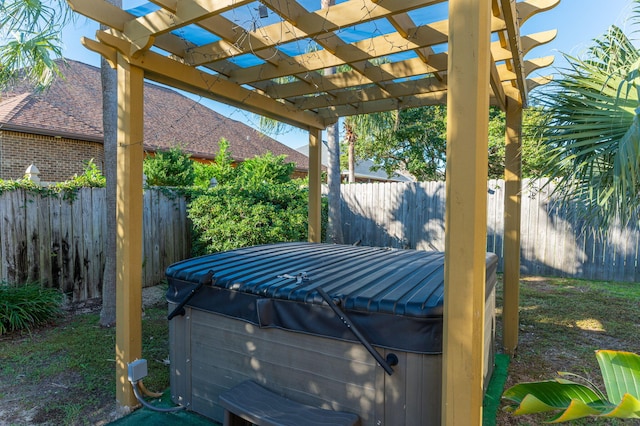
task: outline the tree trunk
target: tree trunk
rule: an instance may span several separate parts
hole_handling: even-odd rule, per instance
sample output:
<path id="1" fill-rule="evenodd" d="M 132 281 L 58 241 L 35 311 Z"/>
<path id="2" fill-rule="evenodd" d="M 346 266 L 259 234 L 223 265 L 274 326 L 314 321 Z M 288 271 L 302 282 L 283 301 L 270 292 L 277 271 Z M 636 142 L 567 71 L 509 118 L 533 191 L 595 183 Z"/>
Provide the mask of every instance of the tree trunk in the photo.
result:
<path id="1" fill-rule="evenodd" d="M 357 138 L 353 128 L 349 123 L 345 121 L 345 138 L 348 144 L 348 179 L 349 183 L 356 183 L 355 174 L 355 145 Z"/>
<path id="2" fill-rule="evenodd" d="M 105 257 L 105 267 L 103 275 L 102 292 L 102 308 L 100 314 L 100 326 L 113 326 L 116 320 L 116 184 L 117 138 L 117 72 L 109 66 L 106 60 L 101 58 L 101 78 L 103 98 L 103 103 L 104 167 L 103 171 L 106 179 L 106 206 L 107 212 L 106 216 Z M 107 0 L 113 4 L 122 8 L 122 0 Z"/>
<path id="3" fill-rule="evenodd" d="M 327 133 L 328 160 L 327 171 L 328 199 L 328 218 L 327 241 L 331 243 L 342 244 L 343 242 L 341 212 L 341 205 L 340 186 L 341 182 L 339 134 L 339 125 L 337 121 L 335 124 L 330 126 L 326 129 Z M 321 7 L 323 9 L 335 4 L 335 0 L 321 0 Z M 325 69 L 324 74 L 329 75 L 337 73 L 335 67 Z"/>
<path id="4" fill-rule="evenodd" d="M 337 122 L 327 128 L 328 161 L 327 184 L 329 189 L 328 196 L 328 220 L 327 241 L 331 243 L 339 244 L 343 243 L 341 212 L 341 201 L 340 188 L 341 180 L 340 165 L 339 126 Z"/>

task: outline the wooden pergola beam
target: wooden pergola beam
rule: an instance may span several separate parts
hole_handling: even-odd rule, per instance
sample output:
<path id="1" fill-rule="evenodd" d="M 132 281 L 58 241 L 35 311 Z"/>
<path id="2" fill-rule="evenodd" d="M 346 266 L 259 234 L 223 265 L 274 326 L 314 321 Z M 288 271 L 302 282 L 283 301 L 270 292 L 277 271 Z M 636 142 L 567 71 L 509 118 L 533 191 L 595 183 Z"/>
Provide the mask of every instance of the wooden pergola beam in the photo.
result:
<path id="1" fill-rule="evenodd" d="M 516 3 L 517 17 L 519 21 L 519 25 L 520 27 L 533 16 L 537 14 L 551 9 L 557 6 L 560 2 L 560 0 L 524 0 Z"/>
<path id="2" fill-rule="evenodd" d="M 541 68 L 547 67 L 553 64 L 555 57 L 553 56 L 548 56 L 544 57 L 538 58 L 524 61 L 524 68 L 525 76 L 527 76 L 532 72 Z"/>
<path id="3" fill-rule="evenodd" d="M 522 125 L 522 105 L 518 91 L 510 90 L 507 97 L 505 144 L 505 163 L 504 228 L 504 262 L 503 285 L 504 290 L 503 305 L 503 347 L 508 354 L 514 355 L 518 346 L 519 324 L 519 291 L 520 269 L 520 239 L 522 157 L 521 153 Z"/>
<path id="4" fill-rule="evenodd" d="M 237 7 L 253 2 L 252 0 L 178 0 L 176 4 L 176 8 L 174 13 L 161 9 L 140 17 L 127 21 L 124 27 L 124 34 L 131 41 L 133 49 L 131 54 L 135 54 L 138 51 L 149 48 L 153 43 L 154 38 L 158 36 L 183 27 L 211 16 L 222 13 L 232 8 Z"/>
<path id="5" fill-rule="evenodd" d="M 321 161 L 322 131 L 319 129 L 309 128 L 309 196 L 308 242 L 322 242 L 321 216 Z"/>
<path id="6" fill-rule="evenodd" d="M 314 71 L 327 68 L 340 66 L 349 63 L 338 58 L 346 56 L 351 58 L 350 62 L 355 62 L 372 59 L 395 53 L 446 43 L 448 39 L 447 20 L 408 29 L 410 35 L 407 39 L 397 33 L 391 33 L 355 42 L 341 47 L 334 53 L 324 50 L 307 53 L 292 57 L 287 61 L 276 65 L 270 64 L 259 65 L 238 70 L 230 74 L 230 78 L 240 84 L 246 84 L 262 80 L 277 79 L 288 75 Z M 492 31 L 498 31 L 505 28 L 505 22 L 495 16 L 492 20 Z"/>
<path id="7" fill-rule="evenodd" d="M 149 79 L 198 94 L 252 111 L 298 127 L 306 127 L 324 128 L 327 124 L 316 114 L 309 112 L 289 109 L 283 104 L 253 91 L 249 90 L 218 76 L 212 75 L 194 68 L 151 51 L 147 51 L 134 58 L 129 59 L 130 63 L 141 68 Z M 121 38 L 100 30 L 97 34 L 99 41 L 121 52 L 130 52 L 130 44 Z"/>
<path id="8" fill-rule="evenodd" d="M 520 43 L 522 50 L 522 55 L 524 56 L 532 49 L 543 44 L 549 43 L 551 41 L 557 36 L 557 30 L 550 30 L 548 31 L 540 32 L 521 37 L 521 41 Z"/>
<path id="9" fill-rule="evenodd" d="M 507 29 L 506 32 L 508 34 L 506 42 L 508 43 L 510 52 L 517 52 L 510 58 L 511 69 L 515 74 L 516 87 L 521 91 L 522 99 L 525 104 L 528 96 L 528 92 L 525 82 L 525 76 L 522 58 L 518 52 L 521 52 L 519 26 L 517 22 L 517 13 L 515 7 L 515 3 L 511 0 L 499 0 L 502 12 Z"/>
<path id="10" fill-rule="evenodd" d="M 143 177 L 142 166 L 144 154 L 143 145 L 143 97 L 144 75 L 142 70 L 130 65 L 121 54 L 117 58 L 118 88 L 118 112 L 116 194 L 116 365 L 116 399 L 120 407 L 134 408 L 138 404 L 128 379 L 128 363 L 141 358 L 142 344 L 142 260 L 143 243 L 142 239 L 143 203 Z"/>
<path id="11" fill-rule="evenodd" d="M 348 90 L 333 91 L 331 95 L 323 96 L 323 95 L 288 98 L 297 107 L 305 109 L 318 109 L 350 104 L 357 103 L 365 103 L 373 101 L 382 100 L 388 97 L 386 93 L 393 93 L 394 97 L 402 97 L 446 90 L 446 83 L 433 77 L 416 81 L 403 81 L 396 83 L 381 83 L 382 89 L 378 86 L 370 86 L 358 91 Z"/>
<path id="12" fill-rule="evenodd" d="M 496 103 L 502 110 L 506 110 L 506 98 L 503 86 L 501 74 L 498 69 L 493 59 L 490 62 L 490 83 L 494 99 Z"/>
<path id="13" fill-rule="evenodd" d="M 444 336 L 443 341 L 442 426 L 482 425 L 484 328 L 485 296 L 487 207 L 486 186 L 488 171 L 488 126 L 490 71 L 490 32 L 491 2 L 472 0 L 449 0 L 449 64 L 447 100 L 447 132 L 445 242 Z"/>
<path id="14" fill-rule="evenodd" d="M 289 16 L 288 21 L 261 27 L 259 33 L 253 34 L 238 34 L 235 39 L 228 42 L 245 52 L 250 51 L 256 53 L 266 49 L 272 50 L 274 42 L 284 44 L 323 34 L 329 34 L 342 28 L 383 18 L 396 13 L 405 12 L 423 6 L 426 1 L 414 0 L 386 0 L 381 3 L 368 0 L 352 0 L 335 5 L 320 11 L 308 12 L 298 11 L 294 17 L 290 15 L 289 8 L 294 2 L 283 2 L 270 0 L 263 2 L 283 16 Z M 231 51 L 227 50 L 228 43 L 216 42 L 190 49 L 187 53 L 191 61 L 190 65 L 200 65 L 230 57 Z M 219 26 L 217 21 L 216 25 L 207 25 L 207 29 L 217 33 Z M 433 0 L 425 3 L 436 4 L 445 0 Z"/>
<path id="15" fill-rule="evenodd" d="M 381 82 L 433 73 L 446 70 L 447 53 L 434 54 L 429 58 L 428 65 L 418 58 L 414 58 L 398 62 L 381 64 L 377 66 L 367 66 L 363 73 L 359 71 L 347 71 L 332 75 L 322 76 L 317 73 L 308 73 L 308 82 L 295 82 L 273 85 L 266 88 L 266 93 L 272 97 L 284 99 L 326 91 L 341 89 L 348 89 L 353 86 L 362 84 L 366 81 Z"/>

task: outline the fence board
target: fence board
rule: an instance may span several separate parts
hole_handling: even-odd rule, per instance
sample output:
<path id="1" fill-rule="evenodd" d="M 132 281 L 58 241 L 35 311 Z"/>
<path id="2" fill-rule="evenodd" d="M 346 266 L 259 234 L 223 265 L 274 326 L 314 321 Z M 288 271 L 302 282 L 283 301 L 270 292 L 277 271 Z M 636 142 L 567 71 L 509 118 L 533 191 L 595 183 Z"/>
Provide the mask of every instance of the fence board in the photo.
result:
<path id="1" fill-rule="evenodd" d="M 13 253 L 13 279 L 25 282 L 29 281 L 28 272 L 28 256 L 27 233 L 26 220 L 25 195 L 16 193 L 12 199 L 13 213 L 17 220 L 13 227 L 13 242 L 15 249 Z"/>
<path id="2" fill-rule="evenodd" d="M 7 268 L 5 265 L 8 258 L 10 246 L 8 242 L 8 233 L 9 221 L 12 215 L 8 214 L 9 201 L 6 193 L 0 194 L 0 284 L 8 282 Z"/>
<path id="3" fill-rule="evenodd" d="M 51 270 L 51 282 L 49 283 L 50 287 L 62 289 L 62 274 L 63 270 L 62 255 L 61 214 L 61 205 L 59 197 L 51 197 L 49 201 L 49 212 L 50 234 L 51 260 L 50 264 Z"/>
<path id="4" fill-rule="evenodd" d="M 51 266 L 53 257 L 52 255 L 51 224 L 49 219 L 51 214 L 51 200 L 43 197 L 37 197 L 35 201 L 37 204 L 37 221 L 39 245 L 35 248 L 38 253 L 36 259 L 39 263 L 40 276 L 35 278 L 40 281 L 42 285 L 52 287 L 52 270 Z"/>
<path id="5" fill-rule="evenodd" d="M 603 235 L 599 230 L 585 229 L 577 219 L 575 209 L 558 209 L 550 199 L 551 187 L 543 187 L 544 181 L 524 181 L 523 183 L 521 225 L 521 267 L 524 274 L 550 275 L 603 280 L 639 281 L 640 277 L 638 259 L 640 248 L 640 230 L 636 228 L 614 229 Z M 354 184 L 342 185 L 342 215 L 345 219 L 343 229 L 345 243 L 351 244 L 359 241 L 363 245 L 382 245 L 423 250 L 444 250 L 444 227 L 445 187 L 443 182 L 424 182 L 416 183 Z M 504 198 L 504 181 L 488 181 L 487 206 L 487 250 L 500 255 L 499 269 L 503 268 Z"/>
<path id="6" fill-rule="evenodd" d="M 155 245 L 156 240 L 153 234 L 154 227 L 149 225 L 153 222 L 154 218 L 152 214 L 153 208 L 150 208 L 154 202 L 153 193 L 149 191 L 145 191 L 143 198 L 143 204 L 145 207 L 143 210 L 143 241 L 152 241 Z M 154 255 L 153 245 L 151 250 L 147 250 L 147 244 L 143 248 L 143 265 L 142 269 L 143 277 L 143 281 L 145 282 L 150 279 L 151 273 L 155 264 L 153 257 Z"/>
<path id="7" fill-rule="evenodd" d="M 72 216 L 72 206 L 70 202 L 66 200 L 60 200 L 60 232 L 61 238 L 60 242 L 61 264 L 61 289 L 68 297 L 72 297 L 74 285 L 73 280 L 73 257 L 72 253 L 73 239 L 73 229 L 70 225 Z"/>
<path id="8" fill-rule="evenodd" d="M 92 257 L 91 265 L 93 280 L 90 287 L 91 291 L 90 298 L 101 297 L 102 293 L 104 273 L 104 266 L 106 259 L 105 246 L 106 248 L 106 196 L 102 194 L 103 191 L 96 188 L 87 188 L 83 190 L 91 193 L 91 204 L 93 213 L 91 228 L 91 232 L 92 250 L 88 252 Z"/>

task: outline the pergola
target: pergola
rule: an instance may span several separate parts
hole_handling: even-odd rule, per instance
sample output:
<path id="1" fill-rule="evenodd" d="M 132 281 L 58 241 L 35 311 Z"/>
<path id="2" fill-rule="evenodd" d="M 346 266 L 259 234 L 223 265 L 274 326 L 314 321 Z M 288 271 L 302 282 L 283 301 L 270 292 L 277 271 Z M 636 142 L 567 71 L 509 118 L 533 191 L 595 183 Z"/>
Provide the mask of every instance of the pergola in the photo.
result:
<path id="1" fill-rule="evenodd" d="M 141 357 L 142 179 L 143 145 L 143 82 L 144 78 L 229 104 L 309 131 L 310 158 L 309 241 L 320 241 L 321 162 L 320 157 L 321 131 L 344 116 L 439 104 L 448 104 L 447 150 L 445 280 L 442 425 L 478 425 L 482 422 L 485 279 L 488 108 L 491 103 L 506 111 L 507 123 L 506 140 L 504 267 L 504 347 L 512 354 L 517 347 L 520 213 L 520 149 L 522 109 L 530 89 L 546 81 L 526 78 L 532 71 L 552 64 L 553 57 L 525 60 L 524 56 L 534 47 L 554 39 L 555 30 L 523 36 L 519 30 L 530 17 L 556 6 L 560 0 L 344 0 L 322 9 L 319 0 L 155 0 L 128 12 L 101 0 L 68 0 L 73 10 L 109 28 L 97 32 L 95 40 L 83 39 L 84 46 L 104 56 L 118 73 L 117 248 L 117 324 L 116 328 L 117 400 L 122 408 L 138 405 L 127 379 L 127 363 Z"/>

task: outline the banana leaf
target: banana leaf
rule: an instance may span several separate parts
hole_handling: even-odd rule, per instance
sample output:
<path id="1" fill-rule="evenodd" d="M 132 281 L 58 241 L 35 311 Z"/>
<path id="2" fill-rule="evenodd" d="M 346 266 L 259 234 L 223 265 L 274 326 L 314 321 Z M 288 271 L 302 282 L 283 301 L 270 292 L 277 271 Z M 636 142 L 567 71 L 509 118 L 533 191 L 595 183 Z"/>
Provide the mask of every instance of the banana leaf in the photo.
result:
<path id="1" fill-rule="evenodd" d="M 554 416 L 548 419 L 548 423 L 558 423 L 590 416 L 613 418 L 640 418 L 640 356 L 630 352 L 606 350 L 598 350 L 596 356 L 601 370 L 606 391 L 606 396 L 596 388 L 561 378 L 553 380 L 517 384 L 504 392 L 503 397 L 508 403 L 506 409 L 516 415 L 530 414 L 548 412 L 557 412 Z"/>

